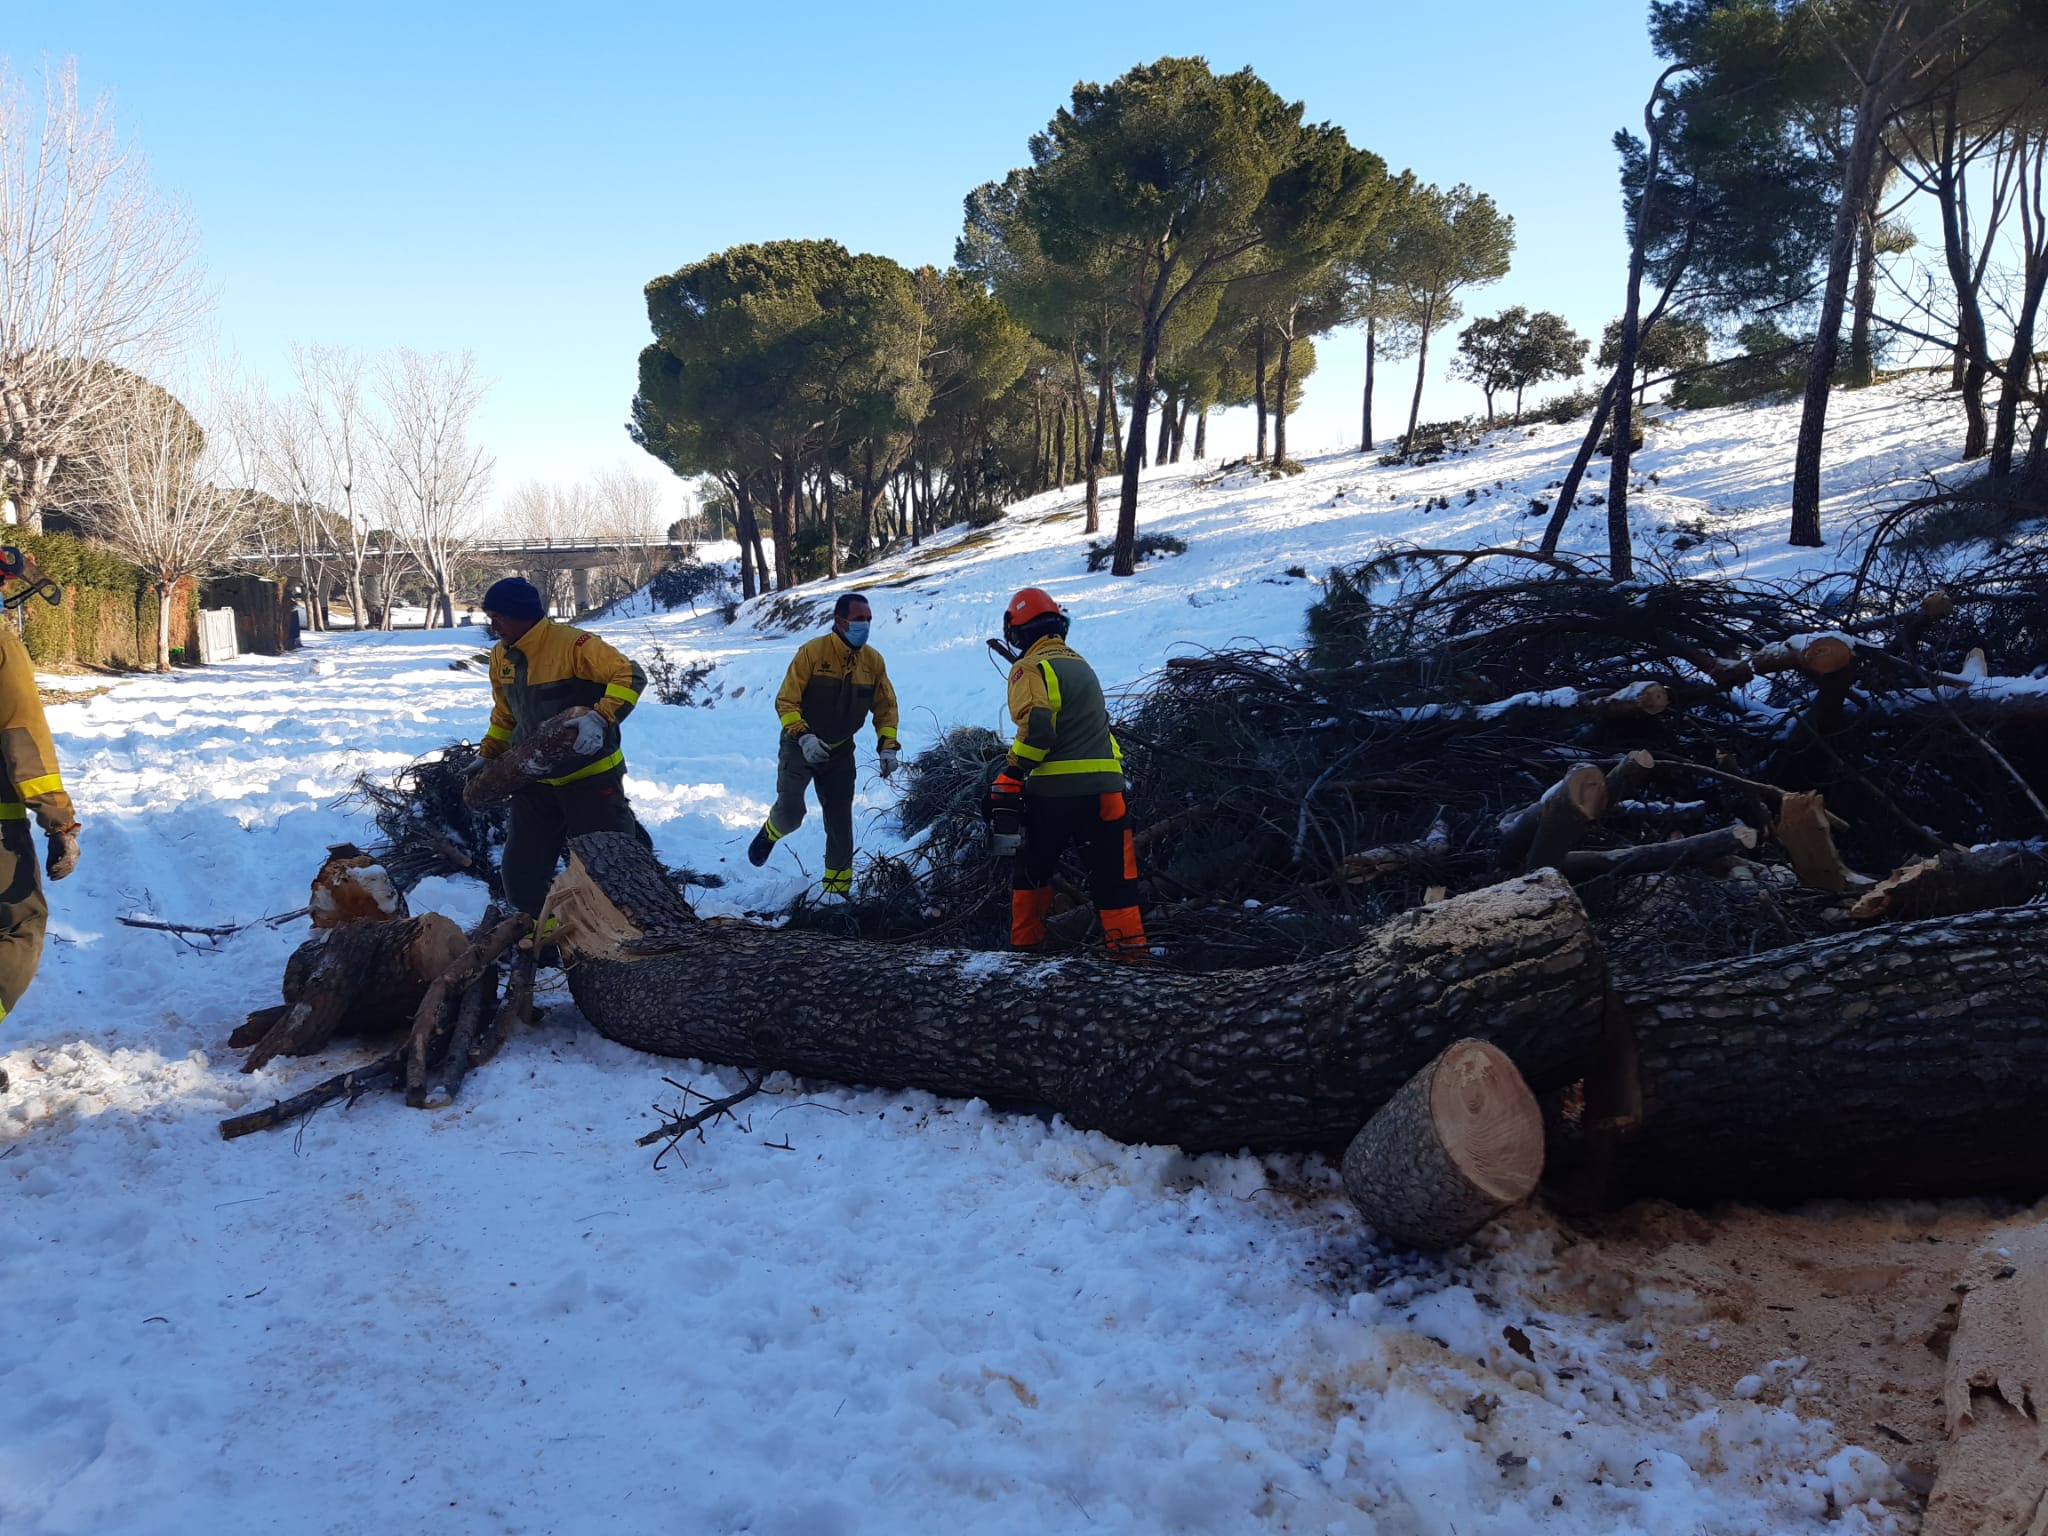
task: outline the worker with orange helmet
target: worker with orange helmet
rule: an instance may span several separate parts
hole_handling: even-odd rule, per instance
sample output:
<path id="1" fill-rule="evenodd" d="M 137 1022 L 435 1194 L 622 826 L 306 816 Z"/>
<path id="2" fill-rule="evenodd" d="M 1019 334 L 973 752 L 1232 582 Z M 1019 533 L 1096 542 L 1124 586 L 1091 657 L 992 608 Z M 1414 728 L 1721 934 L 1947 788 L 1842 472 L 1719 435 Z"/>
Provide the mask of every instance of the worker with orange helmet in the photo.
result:
<path id="1" fill-rule="evenodd" d="M 1092 667 L 1066 643 L 1070 619 L 1044 590 L 1027 587 L 1013 595 L 1004 613 L 1004 640 L 1019 658 L 1009 674 L 1008 707 L 1018 732 L 988 799 L 991 826 L 1021 825 L 1022 843 L 1013 862 L 1011 942 L 1014 949 L 1034 949 L 1042 943 L 1052 895 L 1051 882 L 1062 853 L 1071 845 L 1080 852 L 1111 956 L 1132 961 L 1149 956 L 1137 895 L 1137 871 L 1120 749 L 1111 731 L 1103 689 Z"/>

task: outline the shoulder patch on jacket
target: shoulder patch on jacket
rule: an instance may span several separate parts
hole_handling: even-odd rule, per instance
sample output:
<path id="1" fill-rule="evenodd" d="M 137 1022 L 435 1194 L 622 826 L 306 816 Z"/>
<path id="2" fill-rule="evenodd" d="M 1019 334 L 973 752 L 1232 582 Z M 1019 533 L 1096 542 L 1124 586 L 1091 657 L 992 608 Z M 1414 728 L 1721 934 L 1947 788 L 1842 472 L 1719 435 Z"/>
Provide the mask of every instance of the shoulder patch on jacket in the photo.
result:
<path id="1" fill-rule="evenodd" d="M 588 633 L 580 634 L 574 643 L 577 648 L 583 647 L 591 637 Z"/>
<path id="2" fill-rule="evenodd" d="M 1014 683 L 1019 678 L 1024 675 L 1024 663 L 1020 661 L 1016 666 L 1010 668 L 1010 681 Z"/>

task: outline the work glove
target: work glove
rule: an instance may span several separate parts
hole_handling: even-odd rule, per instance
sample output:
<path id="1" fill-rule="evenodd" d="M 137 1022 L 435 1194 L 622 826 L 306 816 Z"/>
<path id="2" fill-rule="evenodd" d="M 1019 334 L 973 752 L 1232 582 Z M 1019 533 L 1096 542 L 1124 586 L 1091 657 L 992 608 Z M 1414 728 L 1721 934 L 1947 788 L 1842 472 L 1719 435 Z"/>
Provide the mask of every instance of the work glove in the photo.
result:
<path id="1" fill-rule="evenodd" d="M 575 732 L 572 745 L 576 755 L 583 757 L 594 757 L 602 748 L 605 738 L 605 722 L 601 716 L 593 711 L 577 717 L 574 722 Z"/>
<path id="2" fill-rule="evenodd" d="M 820 767 L 827 763 L 831 755 L 831 750 L 816 734 L 806 733 L 799 739 L 799 747 L 807 763 L 813 767 Z"/>
<path id="3" fill-rule="evenodd" d="M 897 770 L 900 765 L 900 748 L 895 742 L 885 742 L 879 749 L 880 776 L 885 780 L 889 779 Z"/>
<path id="4" fill-rule="evenodd" d="M 1014 857 L 1021 849 L 1024 800 L 1022 782 L 1006 772 L 999 775 L 991 786 L 985 812 L 988 828 L 988 852 L 993 858 Z"/>
<path id="5" fill-rule="evenodd" d="M 75 823 L 68 827 L 51 831 L 47 835 L 46 873 L 51 880 L 56 881 L 66 878 L 76 869 L 80 856 L 79 825 Z"/>

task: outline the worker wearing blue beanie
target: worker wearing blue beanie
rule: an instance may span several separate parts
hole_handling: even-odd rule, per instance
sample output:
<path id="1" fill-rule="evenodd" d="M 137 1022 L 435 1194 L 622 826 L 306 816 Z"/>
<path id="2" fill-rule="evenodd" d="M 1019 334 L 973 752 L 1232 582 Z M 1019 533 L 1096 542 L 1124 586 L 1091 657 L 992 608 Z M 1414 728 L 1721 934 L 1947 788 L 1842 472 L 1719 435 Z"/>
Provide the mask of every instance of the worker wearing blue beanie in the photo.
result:
<path id="1" fill-rule="evenodd" d="M 563 711 L 579 707 L 587 713 L 578 723 L 580 765 L 561 775 L 537 780 L 512 798 L 500 871 L 505 894 L 521 912 L 538 917 L 569 838 L 597 831 L 619 831 L 645 838 L 623 790 L 625 771 L 620 725 L 638 701 L 646 680 L 642 668 L 596 635 L 548 618 L 541 595 L 531 583 L 513 576 L 493 584 L 482 604 L 498 640 L 489 658 L 494 709 L 478 753 L 484 758 L 496 757 L 527 741 Z"/>

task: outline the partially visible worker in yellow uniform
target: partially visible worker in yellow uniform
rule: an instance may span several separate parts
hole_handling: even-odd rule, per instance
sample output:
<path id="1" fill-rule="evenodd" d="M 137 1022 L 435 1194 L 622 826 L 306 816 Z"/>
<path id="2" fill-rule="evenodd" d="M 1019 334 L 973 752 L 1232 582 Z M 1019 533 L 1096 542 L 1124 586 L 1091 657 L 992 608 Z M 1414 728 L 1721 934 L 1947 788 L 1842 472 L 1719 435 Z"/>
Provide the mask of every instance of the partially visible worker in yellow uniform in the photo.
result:
<path id="1" fill-rule="evenodd" d="M 868 643 L 873 610 L 863 593 L 845 593 L 836 600 L 832 631 L 803 644 L 791 662 L 775 701 L 782 732 L 778 750 L 777 795 L 769 816 L 748 847 L 749 862 L 763 866 L 776 843 L 800 827 L 806 816 L 805 791 L 815 783 L 826 831 L 825 865 L 820 886 L 826 895 L 850 896 L 854 847 L 852 808 L 856 785 L 855 736 L 872 714 L 878 742 L 882 778 L 890 778 L 899 764 L 898 702 L 882 656 Z"/>
<path id="2" fill-rule="evenodd" d="M 1018 732 L 989 796 L 991 826 L 1022 822 L 1022 843 L 1013 860 L 1011 947 L 1031 950 L 1043 943 L 1057 861 L 1068 846 L 1078 846 L 1110 956 L 1128 961 L 1149 958 L 1137 891 L 1137 870 L 1120 749 L 1112 735 L 1103 690 L 1093 668 L 1065 642 L 1071 620 L 1042 589 L 1027 588 L 1015 593 L 1004 614 L 1004 639 L 1021 657 L 1009 674 L 1008 708 Z"/>
<path id="3" fill-rule="evenodd" d="M 569 838 L 603 830 L 643 836 L 623 788 L 625 769 L 619 726 L 637 703 L 646 681 L 642 669 L 598 636 L 548 618 L 538 590 L 516 576 L 493 584 L 482 605 L 498 639 L 489 659 L 494 708 L 479 751 L 485 759 L 498 756 L 526 740 L 557 713 L 580 704 L 594 713 L 583 721 L 589 740 L 576 743 L 584 764 L 566 774 L 536 782 L 511 800 L 501 871 L 505 895 L 520 912 L 538 917 Z"/>
<path id="4" fill-rule="evenodd" d="M 71 800 L 63 788 L 52 738 L 37 689 L 34 666 L 12 623 L 0 619 L 0 1020 L 14 1010 L 36 975 L 45 936 L 48 908 L 39 876 L 29 820 L 31 813 L 44 830 L 47 847 L 45 870 L 51 880 L 63 880 L 76 868 L 80 855 L 79 826 Z M 0 568 L 12 572 L 20 569 L 20 558 L 7 549 Z"/>

